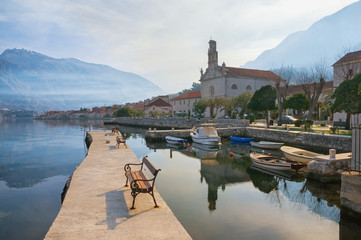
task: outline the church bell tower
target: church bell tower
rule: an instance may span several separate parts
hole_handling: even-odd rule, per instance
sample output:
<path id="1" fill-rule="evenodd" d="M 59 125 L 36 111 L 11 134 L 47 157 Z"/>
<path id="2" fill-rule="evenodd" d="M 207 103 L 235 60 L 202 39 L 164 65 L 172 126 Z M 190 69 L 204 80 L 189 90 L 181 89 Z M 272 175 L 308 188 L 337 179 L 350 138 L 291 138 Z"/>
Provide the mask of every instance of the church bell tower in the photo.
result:
<path id="1" fill-rule="evenodd" d="M 209 41 L 208 58 L 208 68 L 210 69 L 214 69 L 218 67 L 218 53 L 216 47 L 216 41 L 212 40 Z"/>

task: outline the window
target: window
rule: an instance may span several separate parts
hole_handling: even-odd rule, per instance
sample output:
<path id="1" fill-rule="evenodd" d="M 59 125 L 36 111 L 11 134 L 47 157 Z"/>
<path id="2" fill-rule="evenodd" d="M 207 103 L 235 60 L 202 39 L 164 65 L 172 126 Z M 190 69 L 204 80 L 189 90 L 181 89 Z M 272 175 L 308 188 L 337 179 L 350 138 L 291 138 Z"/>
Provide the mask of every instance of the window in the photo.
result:
<path id="1" fill-rule="evenodd" d="M 215 92 L 214 87 L 215 86 L 210 86 L 209 90 L 210 92 L 210 96 L 214 96 L 214 90 Z"/>
<path id="2" fill-rule="evenodd" d="M 231 89 L 237 89 L 238 88 L 236 84 L 233 84 L 231 87 Z"/>
<path id="3" fill-rule="evenodd" d="M 251 85 L 247 85 L 246 90 L 247 91 L 252 91 L 252 89 Z"/>

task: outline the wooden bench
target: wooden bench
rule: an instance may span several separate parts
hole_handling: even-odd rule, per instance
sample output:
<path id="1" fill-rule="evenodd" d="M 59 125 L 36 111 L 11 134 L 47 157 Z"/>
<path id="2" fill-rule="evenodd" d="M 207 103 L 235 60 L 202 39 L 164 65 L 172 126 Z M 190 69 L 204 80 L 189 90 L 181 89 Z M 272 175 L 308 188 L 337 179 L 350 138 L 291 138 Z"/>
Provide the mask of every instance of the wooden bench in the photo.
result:
<path id="1" fill-rule="evenodd" d="M 149 193 L 153 198 L 155 205 L 154 207 L 157 208 L 158 206 L 155 199 L 153 189 L 154 191 L 154 185 L 156 177 L 158 173 L 161 169 L 156 169 L 153 165 L 148 159 L 146 155 L 142 160 L 142 163 L 136 164 L 130 163 L 125 165 L 124 167 L 126 179 L 126 183 L 125 186 L 128 186 L 128 181 L 129 181 L 132 192 L 131 193 L 133 200 L 132 207 L 129 209 L 135 209 L 134 205 L 136 196 L 140 193 Z M 148 169 L 153 176 L 153 178 L 149 179 L 148 179 L 143 170 L 143 165 L 146 165 Z M 135 171 L 131 169 L 131 166 L 135 166 L 134 165 L 139 167 L 140 165 L 140 170 Z"/>
<path id="2" fill-rule="evenodd" d="M 116 139 L 116 143 L 117 141 L 116 146 L 118 148 L 119 148 L 121 143 L 123 143 L 126 148 L 127 148 L 126 142 L 125 138 L 121 137 L 122 136 L 117 136 Z"/>

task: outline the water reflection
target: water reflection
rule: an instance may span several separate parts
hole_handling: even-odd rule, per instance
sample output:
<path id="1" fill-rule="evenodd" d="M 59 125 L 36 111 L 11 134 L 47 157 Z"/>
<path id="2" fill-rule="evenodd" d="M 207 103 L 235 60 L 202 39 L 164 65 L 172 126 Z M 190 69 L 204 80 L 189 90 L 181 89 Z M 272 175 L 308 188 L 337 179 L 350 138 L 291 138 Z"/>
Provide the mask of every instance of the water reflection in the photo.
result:
<path id="1" fill-rule="evenodd" d="M 217 234 L 222 233 L 226 239 L 242 236 L 246 239 L 257 239 L 262 238 L 277 239 L 308 239 L 347 239 L 346 236 L 354 238 L 360 230 L 345 224 L 340 226 L 338 237 L 338 224 L 347 222 L 340 213 L 340 184 L 323 184 L 306 179 L 303 173 L 297 173 L 281 171 L 270 171 L 254 167 L 249 157 L 249 153 L 256 150 L 247 145 L 232 144 L 224 141 L 220 149 L 192 143 L 190 147 L 175 146 L 164 143 L 150 143 L 146 142 L 146 146 L 155 152 L 149 157 L 165 170 L 160 178 L 162 182 L 158 188 L 176 215 L 194 238 L 207 239 L 217 239 Z M 257 234 L 241 235 L 247 231 L 245 227 L 237 225 L 237 221 L 257 232 Z M 267 223 L 267 219 L 285 219 L 289 220 L 277 226 L 272 222 Z M 193 172 L 194 164 L 189 164 L 197 158 L 199 162 L 198 172 Z M 206 217 L 203 213 L 204 208 L 218 218 Z M 198 176 L 199 186 L 192 180 Z M 276 151 L 271 154 L 282 156 L 281 152 Z M 301 228 L 307 227 L 310 231 L 305 233 Z M 261 230 L 255 226 L 259 224 L 265 228 Z M 173 188 L 176 183 L 182 184 L 176 186 L 177 192 Z M 252 215 L 244 214 L 248 211 L 252 211 Z M 205 193 L 201 187 L 206 185 Z M 234 153 L 234 157 L 230 157 L 230 152 Z M 225 215 L 233 219 L 226 220 Z M 202 202 L 207 201 L 207 208 Z M 170 172 L 169 176 L 165 176 L 166 172 Z M 256 194 L 257 190 L 262 195 Z M 160 160 L 161 155 L 165 158 Z"/>
<path id="2" fill-rule="evenodd" d="M 87 150 L 84 143 L 85 130 L 94 127 L 88 123 L 79 123 L 51 121 L 45 122 L 33 120 L 11 120 L 1 121 L 0 136 L 0 180 L 4 180 L 9 188 L 23 188 L 32 187 L 46 179 L 55 176 L 62 175 L 69 176 L 74 170 L 76 166 L 84 157 Z M 63 149 L 67 149 L 65 153 Z"/>

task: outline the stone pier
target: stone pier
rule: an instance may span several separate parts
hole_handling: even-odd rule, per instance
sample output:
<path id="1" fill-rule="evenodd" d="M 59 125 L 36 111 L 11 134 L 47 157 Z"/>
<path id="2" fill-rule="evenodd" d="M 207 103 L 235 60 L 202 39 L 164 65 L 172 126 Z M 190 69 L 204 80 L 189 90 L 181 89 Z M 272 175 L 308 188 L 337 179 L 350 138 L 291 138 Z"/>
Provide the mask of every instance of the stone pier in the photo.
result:
<path id="1" fill-rule="evenodd" d="M 159 208 L 154 208 L 154 203 L 152 197 L 148 194 L 141 194 L 137 196 L 135 205 L 136 209 L 130 210 L 132 202 L 131 192 L 129 187 L 124 187 L 126 180 L 123 167 L 127 163 L 138 163 L 140 162 L 132 150 L 122 145 L 118 148 L 116 146 L 116 137 L 111 134 L 110 131 L 99 131 L 95 132 L 88 132 L 91 136 L 92 142 L 87 155 L 83 161 L 73 173 L 71 182 L 60 211 L 57 216 L 45 237 L 46 240 L 61 239 L 192 239 L 174 215 L 157 190 L 154 191 Z"/>

